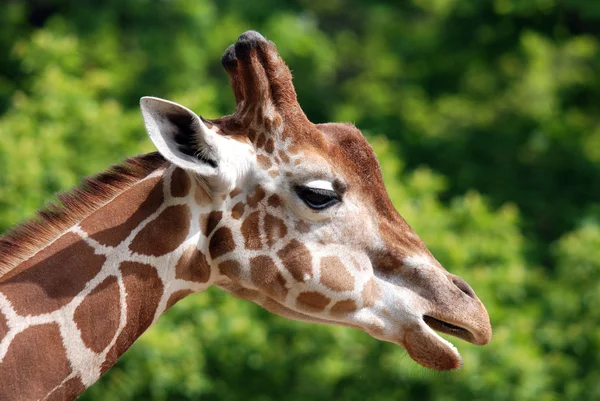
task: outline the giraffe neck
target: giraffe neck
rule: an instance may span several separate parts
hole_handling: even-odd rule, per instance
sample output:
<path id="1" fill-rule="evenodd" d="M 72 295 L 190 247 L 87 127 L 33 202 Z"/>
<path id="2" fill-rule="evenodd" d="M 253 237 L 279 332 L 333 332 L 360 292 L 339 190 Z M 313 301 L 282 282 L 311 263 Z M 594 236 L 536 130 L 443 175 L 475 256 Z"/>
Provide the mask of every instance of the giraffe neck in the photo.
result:
<path id="1" fill-rule="evenodd" d="M 206 234 L 210 228 L 213 204 L 201 187 L 183 170 L 165 164 L 135 182 L 32 253 L 32 255 L 0 277 L 0 391 L 3 399 L 71 399 L 76 397 L 99 378 L 161 314 L 186 295 L 206 289 L 217 278 L 206 261 L 207 247 Z"/>

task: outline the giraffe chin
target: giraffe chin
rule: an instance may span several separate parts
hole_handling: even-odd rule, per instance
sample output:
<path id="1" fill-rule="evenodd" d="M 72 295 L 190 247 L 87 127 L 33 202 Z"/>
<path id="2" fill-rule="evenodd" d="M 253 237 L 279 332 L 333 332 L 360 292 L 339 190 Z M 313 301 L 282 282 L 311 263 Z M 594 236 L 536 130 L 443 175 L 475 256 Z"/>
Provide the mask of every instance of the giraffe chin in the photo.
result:
<path id="1" fill-rule="evenodd" d="M 425 324 L 420 325 L 406 330 L 405 332 L 403 345 L 406 349 L 410 356 L 414 361 L 427 368 L 435 370 L 454 370 L 462 368 L 462 359 L 458 351 L 454 345 L 437 334 L 432 328 Z"/>

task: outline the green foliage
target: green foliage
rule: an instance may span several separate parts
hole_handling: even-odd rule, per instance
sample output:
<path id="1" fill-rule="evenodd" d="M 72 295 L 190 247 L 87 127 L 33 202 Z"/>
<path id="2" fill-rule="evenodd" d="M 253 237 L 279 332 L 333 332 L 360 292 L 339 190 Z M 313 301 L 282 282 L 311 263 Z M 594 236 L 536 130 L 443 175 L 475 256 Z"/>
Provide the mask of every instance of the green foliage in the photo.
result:
<path id="1" fill-rule="evenodd" d="M 447 269 L 466 278 L 489 309 L 495 336 L 486 348 L 457 343 L 466 363 L 461 372 L 431 373 L 415 365 L 398 346 L 381 343 L 356 330 L 290 322 L 216 290 L 188 297 L 162 318 L 83 398 L 109 400 L 143 399 L 268 400 L 343 399 L 528 400 L 600 399 L 600 309 L 600 122 L 599 117 L 600 3 L 584 0 L 497 0 L 486 2 L 462 0 L 359 1 L 257 0 L 86 1 L 62 0 L 31 2 L 15 0 L 3 6 L 0 22 L 0 86 L 0 232 L 29 216 L 56 192 L 76 185 L 82 176 L 97 172 L 129 155 L 153 150 L 144 132 L 137 105 L 140 96 L 153 95 L 178 101 L 209 118 L 232 112 L 234 100 L 218 61 L 222 51 L 246 29 L 257 29 L 276 42 L 284 59 L 292 68 L 300 102 L 312 121 L 351 121 L 364 130 L 379 155 L 389 193 L 397 208 Z"/>

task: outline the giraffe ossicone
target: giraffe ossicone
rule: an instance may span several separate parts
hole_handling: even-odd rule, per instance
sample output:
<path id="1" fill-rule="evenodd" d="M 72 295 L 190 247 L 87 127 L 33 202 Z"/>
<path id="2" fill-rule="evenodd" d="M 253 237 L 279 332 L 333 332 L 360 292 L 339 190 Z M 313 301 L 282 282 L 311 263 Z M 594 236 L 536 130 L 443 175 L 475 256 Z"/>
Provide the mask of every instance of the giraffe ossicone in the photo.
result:
<path id="1" fill-rule="evenodd" d="M 480 345 L 491 339 L 491 326 L 485 307 L 465 281 L 447 272 L 393 207 L 385 189 L 376 156 L 356 126 L 338 123 L 312 124 L 298 104 L 289 69 L 277 54 L 275 46 L 255 31 L 245 32 L 224 54 L 221 61 L 230 78 L 236 102 L 235 114 L 207 121 L 182 105 L 152 97 L 142 98 L 141 109 L 148 134 L 159 152 L 136 157 L 86 182 L 80 188 L 61 197 L 62 204 L 41 212 L 39 218 L 21 225 L 0 239 L 0 393 L 4 399 L 73 399 L 94 383 L 159 316 L 180 299 L 214 285 L 282 316 L 303 321 L 348 326 L 368 332 L 372 337 L 404 346 L 415 361 L 429 368 L 443 370 L 460 368 L 461 357 L 453 346 L 435 332 L 443 332 Z"/>

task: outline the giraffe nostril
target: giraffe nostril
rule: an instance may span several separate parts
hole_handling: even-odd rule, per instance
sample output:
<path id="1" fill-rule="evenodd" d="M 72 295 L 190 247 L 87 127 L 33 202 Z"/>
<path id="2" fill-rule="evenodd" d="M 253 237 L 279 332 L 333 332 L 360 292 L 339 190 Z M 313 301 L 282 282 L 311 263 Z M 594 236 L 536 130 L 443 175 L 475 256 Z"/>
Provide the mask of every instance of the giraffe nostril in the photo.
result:
<path id="1" fill-rule="evenodd" d="M 454 284 L 464 293 L 468 296 L 474 299 L 476 299 L 477 298 L 475 293 L 473 289 L 470 287 L 468 283 L 458 276 L 454 275 L 451 275 L 451 279 Z"/>

